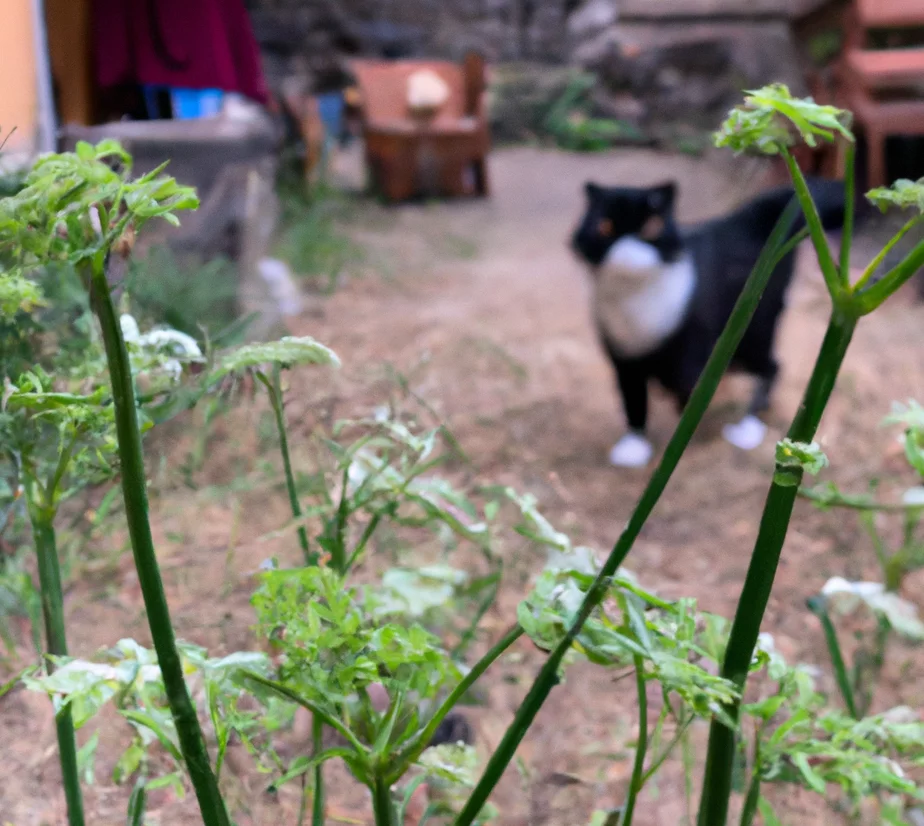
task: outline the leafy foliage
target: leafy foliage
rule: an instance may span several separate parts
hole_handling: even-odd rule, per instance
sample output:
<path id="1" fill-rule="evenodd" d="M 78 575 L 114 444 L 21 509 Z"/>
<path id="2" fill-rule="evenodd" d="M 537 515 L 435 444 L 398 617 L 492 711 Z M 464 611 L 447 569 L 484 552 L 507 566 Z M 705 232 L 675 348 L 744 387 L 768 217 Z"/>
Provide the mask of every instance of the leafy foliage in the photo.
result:
<path id="1" fill-rule="evenodd" d="M 213 382 L 217 381 L 232 373 L 241 372 L 269 365 L 278 365 L 285 368 L 297 365 L 312 364 L 339 366 L 339 359 L 333 351 L 309 337 L 285 337 L 277 341 L 244 345 L 222 355 L 209 379 Z"/>
<path id="2" fill-rule="evenodd" d="M 177 225 L 176 211 L 198 207 L 198 200 L 192 188 L 180 186 L 173 178 L 162 174 L 165 164 L 133 181 L 128 180 L 132 158 L 115 140 L 103 140 L 95 146 L 80 141 L 74 153 L 51 154 L 38 159 L 26 178 L 24 188 L 14 195 L 0 200 L 0 256 L 13 262 L 9 268 L 10 275 L 27 274 L 51 261 L 65 261 L 77 266 L 93 258 L 103 256 L 115 245 L 131 246 L 134 236 L 148 220 L 160 218 Z"/>
<path id="3" fill-rule="evenodd" d="M 850 113 L 832 106 L 816 104 L 811 98 L 802 99 L 794 98 L 785 84 L 771 84 L 760 89 L 747 92 L 744 104 L 732 110 L 715 137 L 716 146 L 730 148 L 736 152 L 752 150 L 762 154 L 778 154 L 785 148 L 792 146 L 798 136 L 812 147 L 817 146 L 817 137 L 831 142 L 838 134 L 848 140 L 854 140 L 850 130 Z"/>
<path id="4" fill-rule="evenodd" d="M 114 704 L 132 733 L 129 743 L 114 767 L 113 780 L 123 784 L 138 776 L 149 790 L 169 783 L 182 792 L 184 771 L 175 725 L 167 702 L 164 684 L 155 652 L 130 639 L 123 639 L 93 659 L 57 658 L 54 673 L 30 675 L 23 680 L 27 688 L 50 695 L 57 711 L 70 707 L 77 728 L 83 727 L 108 704 Z M 242 701 L 246 696 L 236 680 L 241 669 L 260 674 L 272 673 L 268 657 L 260 652 L 238 652 L 223 658 L 208 658 L 206 650 L 184 642 L 180 648 L 184 671 L 198 699 L 202 716 L 211 723 L 210 733 L 217 746 L 217 766 L 220 771 L 232 735 L 251 745 L 264 739 L 267 731 L 276 728 L 287 713 L 282 705 L 270 698 L 263 707 Z M 170 758 L 168 770 L 159 774 L 160 755 Z"/>
<path id="5" fill-rule="evenodd" d="M 885 213 L 891 207 L 896 207 L 902 209 L 913 209 L 920 213 L 924 213 L 924 178 L 917 181 L 902 179 L 897 180 L 888 187 L 882 187 L 871 190 L 866 195 L 867 199 Z"/>

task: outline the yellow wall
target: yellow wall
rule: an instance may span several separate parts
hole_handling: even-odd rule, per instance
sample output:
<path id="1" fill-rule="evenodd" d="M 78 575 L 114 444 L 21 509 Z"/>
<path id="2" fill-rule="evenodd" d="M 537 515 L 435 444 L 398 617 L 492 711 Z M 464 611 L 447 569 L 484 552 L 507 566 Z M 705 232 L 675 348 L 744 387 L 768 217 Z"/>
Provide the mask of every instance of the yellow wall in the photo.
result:
<path id="1" fill-rule="evenodd" d="M 31 6 L 29 0 L 0 0 L 0 78 L 0 142 L 15 128 L 3 151 L 30 150 L 34 149 L 37 124 L 37 104 L 36 73 Z"/>

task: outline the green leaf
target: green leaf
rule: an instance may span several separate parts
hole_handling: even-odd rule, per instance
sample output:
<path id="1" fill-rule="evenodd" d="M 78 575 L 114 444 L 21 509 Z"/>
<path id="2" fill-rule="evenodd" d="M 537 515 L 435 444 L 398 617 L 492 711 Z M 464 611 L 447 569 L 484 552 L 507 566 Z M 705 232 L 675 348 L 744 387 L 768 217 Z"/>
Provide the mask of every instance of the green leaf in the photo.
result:
<path id="1" fill-rule="evenodd" d="M 123 674 L 116 667 L 79 660 L 62 660 L 62 665 L 49 675 L 34 677 L 26 677 L 23 681 L 27 688 L 48 694 L 55 701 L 56 707 L 65 704 L 70 706 L 75 728 L 79 729 L 97 714 L 104 704 L 115 696 L 122 684 Z"/>
<path id="2" fill-rule="evenodd" d="M 151 731 L 162 745 L 178 763 L 182 763 L 183 758 L 178 745 L 168 731 L 150 714 L 135 710 L 124 709 L 119 712 L 128 720 Z"/>
<path id="3" fill-rule="evenodd" d="M 162 776 L 146 782 L 145 786 L 146 790 L 151 791 L 162 788 L 171 787 L 178 799 L 183 799 L 185 792 L 183 781 L 184 776 L 182 772 L 176 771 Z"/>
<path id="4" fill-rule="evenodd" d="M 826 791 L 826 785 L 824 781 L 809 764 L 807 755 L 801 753 L 797 753 L 792 756 L 793 761 L 799 770 L 804 780 L 812 790 L 819 794 L 824 795 Z"/>
<path id="5" fill-rule="evenodd" d="M 99 741 L 99 736 L 98 732 L 94 732 L 90 739 L 79 749 L 77 754 L 78 768 L 79 772 L 84 776 L 84 782 L 88 785 L 92 785 L 95 781 L 95 756 Z"/>
<path id="6" fill-rule="evenodd" d="M 774 484 L 788 487 L 800 485 L 803 473 L 815 475 L 828 465 L 828 459 L 817 443 L 794 442 L 790 438 L 786 438 L 777 443 L 775 460 L 776 468 L 774 475 Z"/>
<path id="7" fill-rule="evenodd" d="M 122 754 L 119 758 L 113 770 L 113 780 L 117 785 L 122 783 L 129 779 L 140 767 L 145 757 L 145 750 L 143 746 L 139 741 L 135 740 Z"/>
<path id="8" fill-rule="evenodd" d="M 924 214 L 924 177 L 914 181 L 903 179 L 898 179 L 888 187 L 882 187 L 871 190 L 866 195 L 867 199 L 884 213 L 891 207 L 896 207 L 900 209 L 912 209 Z"/>
<path id="9" fill-rule="evenodd" d="M 0 272 L 0 312 L 3 316 L 11 317 L 19 311 L 30 312 L 35 308 L 43 304 L 43 296 L 37 285 L 31 281 L 14 272 Z"/>
<path id="10" fill-rule="evenodd" d="M 765 797 L 761 796 L 758 802 L 758 809 L 763 820 L 764 826 L 784 826 L 777 817 L 771 805 L 766 799 Z"/>
<path id="11" fill-rule="evenodd" d="M 475 775 L 478 765 L 477 751 L 473 747 L 462 744 L 443 744 L 425 749 L 417 760 L 417 765 L 424 770 L 427 776 L 441 779 L 455 785 L 466 786 L 474 785 Z"/>
<path id="12" fill-rule="evenodd" d="M 715 137 L 715 146 L 732 148 L 735 152 L 754 150 L 763 154 L 779 154 L 783 149 L 793 145 L 797 136 L 814 148 L 817 136 L 832 142 L 836 133 L 852 142 L 853 136 L 849 129 L 851 117 L 849 112 L 832 106 L 816 104 L 811 98 L 800 99 L 793 97 L 786 85 L 776 83 L 746 93 L 744 104 L 732 110 Z"/>
<path id="13" fill-rule="evenodd" d="M 623 810 L 622 808 L 604 810 L 600 809 L 594 811 L 589 822 L 589 826 L 619 826 L 622 818 Z"/>
<path id="14" fill-rule="evenodd" d="M 339 359 L 333 351 L 309 337 L 285 337 L 277 341 L 245 345 L 223 355 L 219 358 L 216 370 L 210 375 L 210 381 L 217 381 L 229 374 L 272 364 L 287 368 L 297 365 L 310 364 L 327 365 L 336 367 L 340 365 Z"/>
<path id="15" fill-rule="evenodd" d="M 405 615 L 415 617 L 421 617 L 431 610 L 445 606 L 468 580 L 468 574 L 444 564 L 413 569 L 391 568 L 383 575 L 380 586 L 373 591 L 372 610 L 375 615 Z"/>
<path id="16" fill-rule="evenodd" d="M 330 748 L 313 757 L 300 756 L 294 759 L 286 772 L 273 782 L 267 790 L 274 793 L 284 784 L 309 772 L 316 766 L 332 759 L 339 758 L 346 760 L 353 760 L 358 756 L 356 752 L 346 748 Z"/>

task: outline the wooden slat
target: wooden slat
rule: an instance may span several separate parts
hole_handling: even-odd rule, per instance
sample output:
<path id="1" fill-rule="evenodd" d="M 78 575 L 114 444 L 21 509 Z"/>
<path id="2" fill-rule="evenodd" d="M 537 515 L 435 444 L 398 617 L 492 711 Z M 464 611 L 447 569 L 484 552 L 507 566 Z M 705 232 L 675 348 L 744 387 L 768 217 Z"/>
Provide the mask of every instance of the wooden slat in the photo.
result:
<path id="1" fill-rule="evenodd" d="M 865 85 L 872 88 L 880 88 L 905 84 L 924 84 L 924 47 L 911 49 L 879 50 L 864 50 L 852 49 L 846 53 L 845 58 L 850 69 L 857 74 Z"/>
<path id="2" fill-rule="evenodd" d="M 900 28 L 920 26 L 924 26 L 924 0 L 856 0 L 857 11 L 861 25 L 866 28 Z"/>

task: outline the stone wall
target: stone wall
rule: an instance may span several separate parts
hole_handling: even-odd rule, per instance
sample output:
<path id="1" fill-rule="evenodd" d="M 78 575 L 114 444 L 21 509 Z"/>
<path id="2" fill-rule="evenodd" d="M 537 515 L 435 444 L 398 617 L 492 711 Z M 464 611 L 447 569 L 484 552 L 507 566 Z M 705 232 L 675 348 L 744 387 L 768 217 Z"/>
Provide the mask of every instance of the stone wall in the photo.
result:
<path id="1" fill-rule="evenodd" d="M 248 0 L 271 86 L 278 86 L 286 76 L 299 75 L 317 90 L 340 81 L 337 68 L 348 55 L 422 56 L 458 59 L 469 49 L 480 50 L 494 67 L 529 66 L 529 71 L 514 84 L 535 112 L 543 105 L 542 96 L 561 94 L 563 65 L 594 72 L 600 78 L 588 116 L 621 119 L 658 137 L 678 123 L 708 129 L 740 98 L 742 89 L 774 81 L 787 82 L 795 93 L 806 94 L 801 63 L 788 25 L 790 17 L 806 13 L 826 0 L 451 0 Z M 520 121 L 530 113 L 517 112 L 518 124 L 497 123 L 501 135 L 521 134 Z M 519 108 L 500 101 L 500 113 Z"/>

